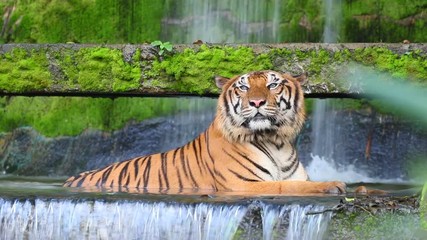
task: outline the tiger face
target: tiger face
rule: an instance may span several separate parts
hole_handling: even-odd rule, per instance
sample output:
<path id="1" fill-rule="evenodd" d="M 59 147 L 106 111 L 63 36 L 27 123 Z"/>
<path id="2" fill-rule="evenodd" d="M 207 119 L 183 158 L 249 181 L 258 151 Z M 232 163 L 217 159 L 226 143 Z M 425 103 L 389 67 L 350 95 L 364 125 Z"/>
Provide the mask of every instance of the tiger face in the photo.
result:
<path id="1" fill-rule="evenodd" d="M 222 92 L 218 104 L 217 116 L 221 124 L 223 130 L 223 134 L 231 141 L 252 141 L 256 139 L 269 138 L 273 136 L 293 138 L 299 131 L 304 120 L 304 110 L 303 93 L 300 86 L 300 82 L 304 80 L 306 75 L 295 77 L 288 74 L 271 71 L 257 71 L 234 77 L 230 79 L 219 77 L 215 78 L 218 87 L 222 88 Z"/>

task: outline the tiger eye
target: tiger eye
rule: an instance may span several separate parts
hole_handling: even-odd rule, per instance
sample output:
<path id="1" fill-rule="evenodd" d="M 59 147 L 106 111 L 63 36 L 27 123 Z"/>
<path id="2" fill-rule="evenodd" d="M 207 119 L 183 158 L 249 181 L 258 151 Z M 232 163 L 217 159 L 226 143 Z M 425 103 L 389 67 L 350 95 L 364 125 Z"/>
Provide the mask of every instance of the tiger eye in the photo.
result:
<path id="1" fill-rule="evenodd" d="M 270 90 L 272 90 L 278 87 L 279 84 L 277 83 L 272 83 L 267 86 Z"/>
<path id="2" fill-rule="evenodd" d="M 242 85 L 238 87 L 241 91 L 248 91 L 249 89 L 249 87 L 244 85 Z"/>

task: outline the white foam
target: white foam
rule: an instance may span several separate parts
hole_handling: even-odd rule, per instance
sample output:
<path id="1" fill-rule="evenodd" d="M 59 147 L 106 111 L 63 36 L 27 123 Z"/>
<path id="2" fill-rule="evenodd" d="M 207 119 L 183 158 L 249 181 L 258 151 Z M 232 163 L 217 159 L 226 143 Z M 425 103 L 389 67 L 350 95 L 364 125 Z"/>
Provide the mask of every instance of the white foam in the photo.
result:
<path id="1" fill-rule="evenodd" d="M 386 179 L 376 178 L 370 177 L 368 173 L 358 168 L 352 164 L 344 166 L 339 166 L 335 164 L 333 160 L 329 160 L 323 157 L 315 155 L 311 155 L 312 161 L 307 165 L 306 169 L 311 181 L 342 181 L 348 183 L 357 183 L 361 182 L 370 183 L 390 183 L 403 182 L 403 180 L 399 178 L 395 179 Z"/>

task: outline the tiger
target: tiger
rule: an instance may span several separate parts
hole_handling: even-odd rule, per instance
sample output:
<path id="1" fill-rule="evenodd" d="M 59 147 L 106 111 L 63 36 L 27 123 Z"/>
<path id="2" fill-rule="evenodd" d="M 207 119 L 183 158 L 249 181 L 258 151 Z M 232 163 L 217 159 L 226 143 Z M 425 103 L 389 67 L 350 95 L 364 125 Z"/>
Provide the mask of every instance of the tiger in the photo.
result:
<path id="1" fill-rule="evenodd" d="M 235 192 L 261 194 L 342 194 L 346 192 L 346 184 L 338 181 L 322 182 L 310 181 L 307 173 L 298 158 L 295 141 L 305 121 L 304 95 L 301 85 L 307 78 L 306 72 L 297 76 L 287 73 L 269 70 L 251 72 L 229 78 L 217 76 L 214 81 L 221 90 L 217 104 L 216 114 L 213 121 L 206 130 L 193 140 L 181 147 L 168 151 L 151 155 L 138 157 L 109 165 L 100 169 L 84 172 L 66 180 L 63 186 L 88 188 L 92 187 L 136 189 L 143 192 L 180 193 L 187 191 L 220 193 Z"/>

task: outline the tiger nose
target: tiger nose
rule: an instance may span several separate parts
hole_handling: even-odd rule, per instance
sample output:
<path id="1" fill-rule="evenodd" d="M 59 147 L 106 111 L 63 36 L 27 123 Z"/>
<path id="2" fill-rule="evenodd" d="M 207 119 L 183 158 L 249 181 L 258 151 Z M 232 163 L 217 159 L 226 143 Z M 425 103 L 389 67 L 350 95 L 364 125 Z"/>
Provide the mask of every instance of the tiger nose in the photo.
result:
<path id="1" fill-rule="evenodd" d="M 264 99 L 253 99 L 255 100 L 250 100 L 249 102 L 250 106 L 258 108 L 261 106 L 263 106 L 266 102 L 266 100 Z"/>

